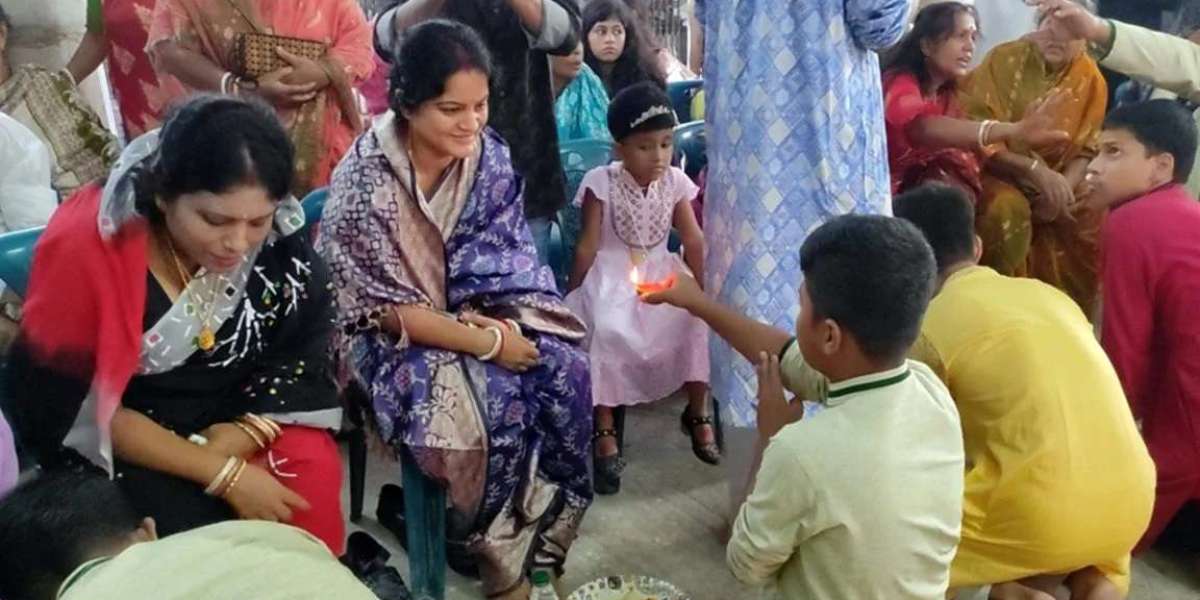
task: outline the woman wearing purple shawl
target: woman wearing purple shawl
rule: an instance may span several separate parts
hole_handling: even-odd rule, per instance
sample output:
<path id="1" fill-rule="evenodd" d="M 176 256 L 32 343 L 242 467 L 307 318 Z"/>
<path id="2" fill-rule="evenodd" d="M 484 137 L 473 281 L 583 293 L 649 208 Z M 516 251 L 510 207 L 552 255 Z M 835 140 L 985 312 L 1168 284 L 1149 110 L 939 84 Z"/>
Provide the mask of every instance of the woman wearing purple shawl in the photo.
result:
<path id="1" fill-rule="evenodd" d="M 463 538 L 477 563 L 488 597 L 528 597 L 528 567 L 547 567 L 559 572 L 592 495 L 588 473 L 592 406 L 587 356 L 578 345 L 585 332 L 582 323 L 562 305 L 550 269 L 540 267 L 522 207 L 522 181 L 513 171 L 507 144 L 487 127 L 490 59 L 478 36 L 464 24 L 432 20 L 409 30 L 399 49 L 391 78 L 390 111 L 357 140 L 334 174 L 317 245 L 332 269 L 343 339 L 341 348 L 351 375 L 371 397 L 374 419 L 385 442 L 411 453 L 424 473 L 448 487 L 450 537 Z"/>

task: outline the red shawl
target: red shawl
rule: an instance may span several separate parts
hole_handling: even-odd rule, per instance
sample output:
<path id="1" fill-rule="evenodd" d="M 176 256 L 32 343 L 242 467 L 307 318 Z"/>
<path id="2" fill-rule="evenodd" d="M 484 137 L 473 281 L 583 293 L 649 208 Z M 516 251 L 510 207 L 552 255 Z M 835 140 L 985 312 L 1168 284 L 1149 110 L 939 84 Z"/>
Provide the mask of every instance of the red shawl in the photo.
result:
<path id="1" fill-rule="evenodd" d="M 89 455 L 97 451 L 107 465 L 111 465 L 109 426 L 125 389 L 139 363 L 146 284 L 148 226 L 142 218 L 129 221 L 110 240 L 101 236 L 97 218 L 103 190 L 97 185 L 90 185 L 81 189 L 58 208 L 39 240 L 34 258 L 22 322 L 22 333 L 35 360 L 60 370 L 68 376 L 91 382 L 89 393 L 95 400 L 96 423 L 100 433 L 100 448 L 84 450 Z"/>

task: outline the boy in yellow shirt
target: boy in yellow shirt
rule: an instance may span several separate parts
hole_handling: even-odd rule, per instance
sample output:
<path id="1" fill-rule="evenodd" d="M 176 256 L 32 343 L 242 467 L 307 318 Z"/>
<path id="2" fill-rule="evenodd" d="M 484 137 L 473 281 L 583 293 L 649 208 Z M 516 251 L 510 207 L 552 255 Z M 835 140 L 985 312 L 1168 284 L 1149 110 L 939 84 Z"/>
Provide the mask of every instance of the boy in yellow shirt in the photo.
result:
<path id="1" fill-rule="evenodd" d="M 894 199 L 895 216 L 914 222 L 931 244 L 939 266 L 939 288 L 929 308 L 911 357 L 926 363 L 947 384 L 960 413 L 967 459 L 962 540 L 951 569 L 951 588 L 992 585 L 990 598 L 1051 599 L 1055 590 L 1066 583 L 1074 600 L 1122 598 L 1129 588 L 1130 552 L 1149 522 L 1154 500 L 1154 465 L 1138 431 L 1116 374 L 1083 312 L 1066 294 L 1038 280 L 1008 277 L 978 265 L 980 243 L 974 229 L 975 213 L 966 195 L 956 188 L 931 183 Z"/>

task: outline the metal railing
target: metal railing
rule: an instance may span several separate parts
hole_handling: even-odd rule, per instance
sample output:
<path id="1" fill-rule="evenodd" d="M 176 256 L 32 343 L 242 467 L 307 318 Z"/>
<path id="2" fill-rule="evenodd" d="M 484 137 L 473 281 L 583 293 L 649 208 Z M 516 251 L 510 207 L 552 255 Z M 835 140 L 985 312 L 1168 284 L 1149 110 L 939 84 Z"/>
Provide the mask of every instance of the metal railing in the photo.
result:
<path id="1" fill-rule="evenodd" d="M 663 46 L 669 50 L 682 61 L 686 62 L 689 39 L 687 25 L 688 17 L 684 12 L 684 2 L 680 0 L 641 0 L 645 7 L 644 15 L 651 29 Z"/>

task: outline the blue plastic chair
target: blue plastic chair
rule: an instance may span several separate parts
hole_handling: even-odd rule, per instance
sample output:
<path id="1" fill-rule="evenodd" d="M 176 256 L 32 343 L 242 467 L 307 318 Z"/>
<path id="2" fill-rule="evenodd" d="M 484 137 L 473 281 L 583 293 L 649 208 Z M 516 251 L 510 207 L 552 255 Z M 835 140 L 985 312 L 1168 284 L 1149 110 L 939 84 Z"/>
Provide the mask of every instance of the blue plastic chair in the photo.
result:
<path id="1" fill-rule="evenodd" d="M 702 79 L 690 80 L 667 83 L 667 93 L 678 120 L 682 123 L 690 122 L 694 119 L 691 108 L 692 101 L 697 93 L 702 90 L 704 83 Z"/>
<path id="2" fill-rule="evenodd" d="M 302 231 L 312 240 L 315 241 L 315 231 L 321 219 L 325 203 L 328 197 L 329 190 L 327 186 L 311 190 L 301 201 L 305 219 L 305 225 Z"/>
<path id="3" fill-rule="evenodd" d="M 408 556 L 410 572 L 409 585 L 414 600 L 444 600 L 446 576 L 446 538 L 445 531 L 446 493 L 442 487 L 422 473 L 406 448 L 401 454 L 402 486 L 405 498 L 405 519 L 409 525 L 407 529 Z M 361 412 L 370 399 L 366 392 L 354 385 L 346 391 L 346 400 L 354 429 L 346 433 L 350 452 L 351 521 L 361 520 L 365 485 L 367 455 L 364 422 Z M 309 193 L 301 202 L 308 227 L 319 224 L 329 188 L 320 188 Z"/>
<path id="4" fill-rule="evenodd" d="M 33 255 L 36 243 L 45 227 L 38 227 L 23 230 L 0 234 L 0 279 L 19 296 L 24 297 L 27 289 Z"/>
<path id="5" fill-rule="evenodd" d="M 587 172 L 595 168 L 609 164 L 613 157 L 613 143 L 606 139 L 585 139 L 560 143 L 560 157 L 566 181 L 567 204 L 556 215 L 557 238 L 553 228 L 551 234 L 551 254 L 550 265 L 554 271 L 560 289 L 565 290 L 567 278 L 574 263 L 575 248 L 581 228 L 581 210 L 573 202 L 583 179 Z"/>
<path id="6" fill-rule="evenodd" d="M 31 268 L 31 264 L 37 241 L 45 227 L 38 227 L 0 234 L 0 277 L 14 293 L 21 297 L 26 295 Z M 16 440 L 19 462 L 22 469 L 32 467 L 29 456 L 22 453 L 20 440 Z M 0 360 L 0 390 L 4 389 L 2 380 L 7 370 Z"/>

